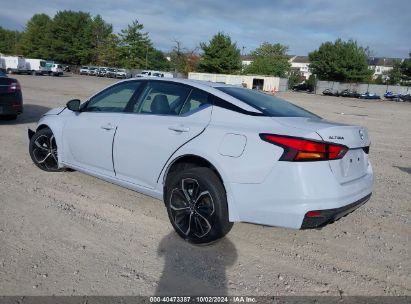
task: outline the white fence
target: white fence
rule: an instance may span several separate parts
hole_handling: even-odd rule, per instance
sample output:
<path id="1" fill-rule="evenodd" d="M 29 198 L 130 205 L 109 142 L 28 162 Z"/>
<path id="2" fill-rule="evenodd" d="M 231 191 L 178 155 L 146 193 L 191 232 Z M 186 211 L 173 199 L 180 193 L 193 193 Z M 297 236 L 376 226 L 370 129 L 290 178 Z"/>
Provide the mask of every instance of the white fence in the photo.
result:
<path id="1" fill-rule="evenodd" d="M 369 84 L 349 83 L 345 83 L 326 81 L 318 81 L 316 87 L 315 94 L 321 94 L 326 89 L 331 89 L 334 91 L 338 91 L 340 92 L 346 89 L 358 92 L 359 93 L 364 93 L 368 91 L 370 93 L 374 93 L 378 95 L 383 96 L 386 91 L 390 91 L 396 93 L 404 94 L 411 93 L 411 88 L 404 86 L 385 85 Z"/>

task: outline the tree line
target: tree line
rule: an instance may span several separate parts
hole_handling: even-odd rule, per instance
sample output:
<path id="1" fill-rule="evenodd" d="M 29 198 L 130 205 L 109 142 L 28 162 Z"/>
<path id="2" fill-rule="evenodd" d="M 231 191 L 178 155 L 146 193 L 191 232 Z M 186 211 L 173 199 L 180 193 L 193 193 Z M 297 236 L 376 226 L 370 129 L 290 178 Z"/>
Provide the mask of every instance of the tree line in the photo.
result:
<path id="1" fill-rule="evenodd" d="M 242 66 L 240 49 L 230 36 L 221 32 L 217 33 L 207 42 L 203 42 L 193 49 L 186 49 L 180 41 L 176 40 L 167 60 L 164 53 L 154 47 L 148 33 L 144 31 L 144 25 L 135 20 L 117 34 L 113 33 L 113 27 L 99 15 L 92 17 L 88 12 L 60 11 L 52 18 L 45 14 L 36 14 L 27 23 L 23 32 L 13 31 L 0 27 L 0 52 L 7 54 L 20 54 L 26 57 L 51 59 L 64 63 L 78 65 L 92 64 L 103 66 L 113 66 L 142 69 L 171 70 L 187 75 L 190 71 L 231 74 L 239 73 L 287 77 L 292 81 L 300 81 L 301 78 L 297 71 L 291 69 L 288 53 L 288 46 L 277 43 L 264 42 L 256 49 L 249 54 L 252 62 L 248 65 Z M 345 41 L 338 39 L 334 42 L 326 42 L 309 54 L 310 69 L 316 79 L 345 82 L 375 82 L 384 80 L 372 80 L 373 71 L 369 69 L 368 62 L 371 51 L 352 40 Z M 390 84 L 409 83 L 411 79 L 411 52 L 410 57 L 402 62 L 394 62 L 394 68 L 386 75 Z"/>

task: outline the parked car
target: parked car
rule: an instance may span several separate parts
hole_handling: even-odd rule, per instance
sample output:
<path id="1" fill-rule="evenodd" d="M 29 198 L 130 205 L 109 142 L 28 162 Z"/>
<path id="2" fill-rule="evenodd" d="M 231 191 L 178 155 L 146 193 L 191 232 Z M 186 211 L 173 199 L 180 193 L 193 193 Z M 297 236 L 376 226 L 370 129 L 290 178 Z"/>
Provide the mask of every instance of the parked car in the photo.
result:
<path id="1" fill-rule="evenodd" d="M 140 73 L 135 75 L 135 77 L 139 78 L 144 77 L 152 77 L 157 78 L 155 77 L 164 78 L 172 78 L 174 77 L 172 73 L 166 72 L 155 71 L 149 70 L 144 70 Z"/>
<path id="2" fill-rule="evenodd" d="M 59 76 L 63 75 L 63 68 L 61 64 L 54 63 L 53 65 L 52 63 L 50 74 L 51 72 L 51 75 L 55 76 Z"/>
<path id="3" fill-rule="evenodd" d="M 87 66 L 82 66 L 79 71 L 79 74 L 82 75 L 88 75 L 89 73 L 89 67 Z"/>
<path id="4" fill-rule="evenodd" d="M 292 89 L 292 90 L 296 91 L 313 92 L 314 90 L 314 88 L 312 84 L 310 84 L 303 82 L 305 83 L 298 84 L 293 86 Z"/>
<path id="5" fill-rule="evenodd" d="M 90 67 L 89 70 L 88 75 L 91 76 L 96 76 L 98 71 L 98 68 L 96 67 Z"/>
<path id="6" fill-rule="evenodd" d="M 107 68 L 106 73 L 106 77 L 112 78 L 116 78 L 117 69 L 113 68 Z"/>
<path id="7" fill-rule="evenodd" d="M 346 89 L 342 91 L 339 95 L 343 97 L 346 97 L 357 98 L 361 95 L 355 91 Z"/>
<path id="8" fill-rule="evenodd" d="M 2 71 L 0 77 L 0 117 L 15 120 L 17 116 L 23 112 L 23 100 L 21 88 L 20 84 L 17 79 L 7 77 Z"/>
<path id="9" fill-rule="evenodd" d="M 29 130 L 29 151 L 34 164 L 44 171 L 54 172 L 72 168 L 159 199 L 163 199 L 172 225 L 181 237 L 193 243 L 210 243 L 229 233 L 234 221 L 300 229 L 321 227 L 338 219 L 362 205 L 370 198 L 373 187 L 373 173 L 368 157 L 370 141 L 366 127 L 333 123 L 277 97 L 250 89 L 217 83 L 194 81 L 182 79 L 145 78 L 120 81 L 94 95 L 81 105 L 80 100 L 71 100 L 63 107 L 50 110 L 40 120 L 35 131 Z"/>
<path id="10" fill-rule="evenodd" d="M 43 75 L 48 74 L 47 66 L 46 65 L 46 61 L 41 59 L 34 59 L 26 58 L 25 60 L 26 66 L 26 70 L 33 75 Z"/>
<path id="11" fill-rule="evenodd" d="M 365 92 L 367 93 L 360 94 L 358 98 L 363 99 L 380 99 L 380 96 L 374 93 L 373 93 Z"/>
<path id="12" fill-rule="evenodd" d="M 335 91 L 331 89 L 327 89 L 322 92 L 323 94 L 324 95 L 329 96 L 333 96 L 337 97 L 340 96 L 339 92 L 337 91 Z"/>
<path id="13" fill-rule="evenodd" d="M 129 74 L 125 69 L 118 69 L 116 73 L 116 78 L 120 78 L 124 79 L 129 78 L 130 75 Z"/>
<path id="14" fill-rule="evenodd" d="M 100 77 L 104 77 L 106 76 L 107 68 L 108 67 L 99 67 L 97 71 L 97 72 L 96 76 Z"/>

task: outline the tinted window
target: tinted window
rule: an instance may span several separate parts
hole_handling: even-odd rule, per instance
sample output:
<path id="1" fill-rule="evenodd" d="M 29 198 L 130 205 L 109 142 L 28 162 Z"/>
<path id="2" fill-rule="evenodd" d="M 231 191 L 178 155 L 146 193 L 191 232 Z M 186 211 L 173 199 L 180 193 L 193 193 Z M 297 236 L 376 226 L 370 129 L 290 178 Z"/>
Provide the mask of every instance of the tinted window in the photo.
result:
<path id="1" fill-rule="evenodd" d="M 91 112 L 123 112 L 131 98 L 136 90 L 141 84 L 141 82 L 131 81 L 133 82 L 126 82 L 112 87 L 102 92 L 94 97 L 88 102 L 84 111 Z"/>
<path id="2" fill-rule="evenodd" d="M 218 87 L 217 89 L 234 97 L 253 107 L 268 116 L 281 117 L 302 117 L 317 118 L 320 117 L 308 111 L 280 98 L 260 92 L 244 88 L 228 87 Z"/>
<path id="3" fill-rule="evenodd" d="M 191 90 L 189 87 L 175 83 L 171 83 L 159 81 L 149 82 L 141 95 L 141 96 L 133 111 L 137 113 L 155 114 L 166 115 L 178 115 L 187 97 Z"/>
<path id="4" fill-rule="evenodd" d="M 209 103 L 208 98 L 209 98 L 209 94 L 203 91 L 198 90 L 194 89 L 191 93 L 187 100 L 184 104 L 180 112 L 180 115 L 192 112 L 204 107 Z"/>

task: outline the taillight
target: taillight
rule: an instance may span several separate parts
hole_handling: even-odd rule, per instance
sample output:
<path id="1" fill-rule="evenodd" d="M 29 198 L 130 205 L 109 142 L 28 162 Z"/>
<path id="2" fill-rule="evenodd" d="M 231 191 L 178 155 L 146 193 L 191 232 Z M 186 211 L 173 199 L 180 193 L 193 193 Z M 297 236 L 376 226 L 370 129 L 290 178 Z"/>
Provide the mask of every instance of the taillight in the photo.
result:
<path id="1" fill-rule="evenodd" d="M 20 85 L 18 81 L 14 82 L 13 82 L 9 84 L 8 88 L 8 92 L 11 93 L 16 92 L 21 90 L 21 89 Z"/>
<path id="2" fill-rule="evenodd" d="M 320 161 L 341 159 L 345 155 L 348 150 L 347 146 L 327 142 L 310 140 L 303 138 L 270 134 L 260 134 L 260 138 L 265 141 L 284 148 L 283 154 L 279 160 L 282 161 Z"/>

